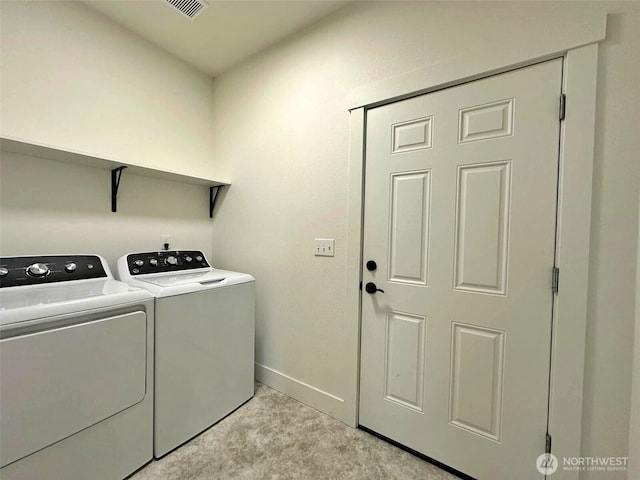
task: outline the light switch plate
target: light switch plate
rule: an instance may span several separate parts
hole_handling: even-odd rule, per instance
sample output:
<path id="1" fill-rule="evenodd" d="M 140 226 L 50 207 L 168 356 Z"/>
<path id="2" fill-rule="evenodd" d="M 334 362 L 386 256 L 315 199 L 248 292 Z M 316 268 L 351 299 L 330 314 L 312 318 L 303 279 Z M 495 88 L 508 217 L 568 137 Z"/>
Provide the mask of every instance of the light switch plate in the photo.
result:
<path id="1" fill-rule="evenodd" d="M 315 253 L 314 251 L 315 256 L 326 256 L 333 257 L 335 248 L 335 239 L 315 239 Z"/>

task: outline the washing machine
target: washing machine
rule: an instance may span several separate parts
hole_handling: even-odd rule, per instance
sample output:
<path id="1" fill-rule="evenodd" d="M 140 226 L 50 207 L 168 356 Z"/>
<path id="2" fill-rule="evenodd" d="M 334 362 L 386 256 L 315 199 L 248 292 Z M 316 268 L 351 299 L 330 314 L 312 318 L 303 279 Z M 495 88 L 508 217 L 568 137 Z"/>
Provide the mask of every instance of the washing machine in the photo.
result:
<path id="1" fill-rule="evenodd" d="M 152 459 L 153 421 L 153 297 L 146 290 L 134 288 L 114 279 L 105 260 L 98 255 L 48 255 L 0 258 L 0 475 L 3 480 L 121 480 Z"/>
<path id="2" fill-rule="evenodd" d="M 154 456 L 159 458 L 210 427 L 254 396 L 255 279 L 248 274 L 215 269 L 208 262 L 203 252 L 194 250 L 129 253 L 118 260 L 118 277 L 129 284 L 147 289 L 155 298 L 155 361 Z"/>

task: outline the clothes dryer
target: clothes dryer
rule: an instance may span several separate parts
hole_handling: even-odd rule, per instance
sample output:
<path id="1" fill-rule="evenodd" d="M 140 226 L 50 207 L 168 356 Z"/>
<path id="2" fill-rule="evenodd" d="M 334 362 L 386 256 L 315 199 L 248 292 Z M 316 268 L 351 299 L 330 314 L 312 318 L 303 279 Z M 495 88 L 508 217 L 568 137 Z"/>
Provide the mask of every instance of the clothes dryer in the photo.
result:
<path id="1" fill-rule="evenodd" d="M 0 477 L 4 480 L 120 480 L 152 460 L 153 384 L 153 298 L 147 291 L 135 288 L 114 279 L 105 260 L 97 255 L 45 255 L 0 258 Z"/>

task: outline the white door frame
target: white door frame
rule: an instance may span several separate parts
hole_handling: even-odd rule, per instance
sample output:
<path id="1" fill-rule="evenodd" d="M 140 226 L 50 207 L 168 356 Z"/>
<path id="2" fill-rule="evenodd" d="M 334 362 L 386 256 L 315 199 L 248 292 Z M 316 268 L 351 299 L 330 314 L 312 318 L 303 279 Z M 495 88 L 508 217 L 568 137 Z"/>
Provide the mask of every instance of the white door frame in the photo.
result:
<path id="1" fill-rule="evenodd" d="M 566 35 L 554 45 L 533 45 L 525 51 L 506 48 L 489 56 L 470 56 L 401 75 L 356 90 L 348 101 L 350 124 L 349 194 L 347 256 L 347 318 L 351 319 L 348 332 L 351 348 L 348 369 L 351 389 L 345 396 L 346 416 L 343 420 L 355 427 L 358 423 L 357 416 L 359 369 L 360 309 L 361 293 L 359 289 L 362 268 L 364 152 L 367 108 L 384 104 L 560 56 L 565 58 L 563 90 L 567 95 L 567 114 L 561 133 L 556 265 L 560 268 L 560 289 L 555 302 L 552 350 L 549 431 L 552 437 L 552 450 L 559 458 L 580 456 L 581 447 L 584 361 L 585 357 L 593 163 L 598 42 L 605 39 L 606 15 L 585 13 L 582 18 L 575 18 L 577 27 L 567 26 Z M 579 472 L 563 471 L 561 466 L 554 475 L 554 480 L 576 480 Z"/>

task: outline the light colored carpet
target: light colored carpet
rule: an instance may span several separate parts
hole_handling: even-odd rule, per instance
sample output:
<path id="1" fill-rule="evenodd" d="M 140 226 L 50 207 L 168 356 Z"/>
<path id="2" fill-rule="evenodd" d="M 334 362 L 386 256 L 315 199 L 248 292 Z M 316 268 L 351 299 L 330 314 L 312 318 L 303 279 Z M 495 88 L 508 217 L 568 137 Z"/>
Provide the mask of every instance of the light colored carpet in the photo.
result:
<path id="1" fill-rule="evenodd" d="M 375 480 L 403 479 L 438 480 L 459 480 L 458 478 L 408 453 L 362 431 L 353 429 L 338 421 L 261 384 L 257 384 L 255 397 L 238 410 L 183 446 L 159 460 L 154 461 L 133 475 L 129 480 L 176 480 L 259 479 L 282 480 L 288 479 L 323 480 L 360 479 Z"/>

